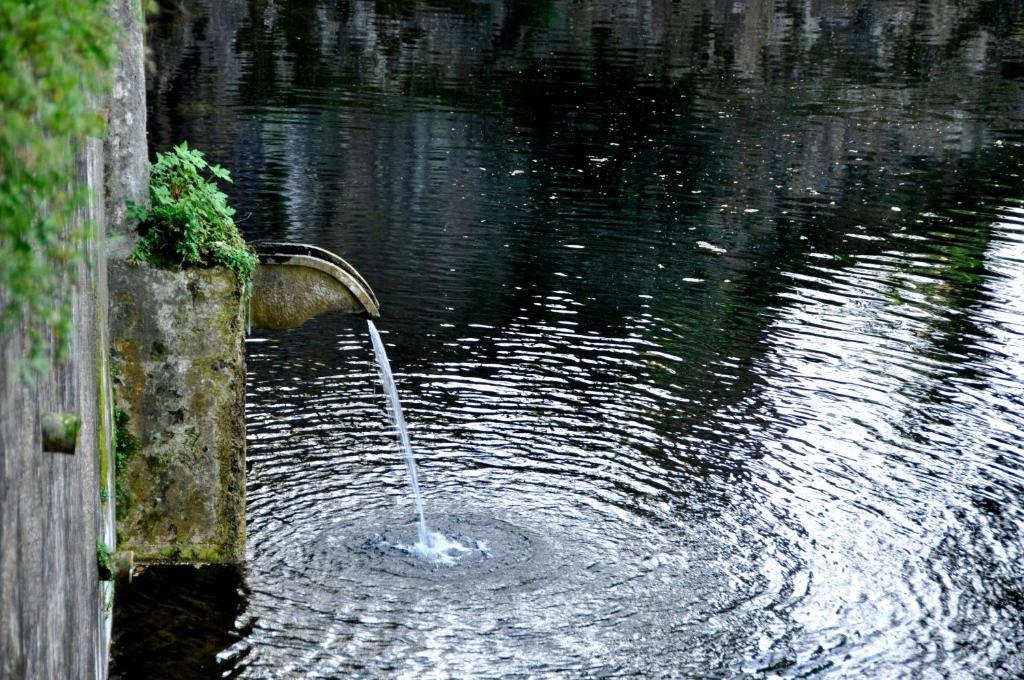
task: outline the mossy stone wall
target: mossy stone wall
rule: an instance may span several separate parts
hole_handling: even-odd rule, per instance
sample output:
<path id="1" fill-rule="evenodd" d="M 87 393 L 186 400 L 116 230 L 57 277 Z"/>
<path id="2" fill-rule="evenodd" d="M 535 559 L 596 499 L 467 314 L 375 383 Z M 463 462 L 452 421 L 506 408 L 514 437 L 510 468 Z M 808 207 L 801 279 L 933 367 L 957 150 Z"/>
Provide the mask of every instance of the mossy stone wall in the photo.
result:
<path id="1" fill-rule="evenodd" d="M 28 348 L 28 329 L 20 327 L 0 337 L 0 438 L 0 678 L 107 678 L 113 584 L 99 580 L 97 545 L 114 546 L 112 443 L 111 389 L 108 368 L 108 320 L 107 237 L 118 218 L 109 219 L 104 206 L 122 212 L 125 199 L 144 200 L 148 178 L 142 24 L 140 0 L 112 0 L 107 9 L 122 29 L 111 95 L 100 104 L 108 113 L 107 140 L 88 140 L 77 151 L 75 185 L 87 189 L 89 200 L 65 226 L 67 240 L 76 231 L 91 227 L 78 266 L 69 274 L 68 287 L 73 288 L 71 344 L 67 358 L 31 385 L 18 381 L 10 369 Z M 70 413 L 80 418 L 74 453 L 44 451 L 41 422 L 46 413 Z M 0 289 L 0 308 L 4 305 L 6 292 Z"/>
<path id="2" fill-rule="evenodd" d="M 128 262 L 116 252 L 110 260 L 111 300 L 111 359 L 115 370 L 114 389 L 117 406 L 128 413 L 127 428 L 138 442 L 138 450 L 120 465 L 117 485 L 118 549 L 135 551 L 136 562 L 240 563 L 245 557 L 245 356 L 244 352 L 245 308 L 243 289 L 235 274 L 225 268 L 168 270 Z"/>

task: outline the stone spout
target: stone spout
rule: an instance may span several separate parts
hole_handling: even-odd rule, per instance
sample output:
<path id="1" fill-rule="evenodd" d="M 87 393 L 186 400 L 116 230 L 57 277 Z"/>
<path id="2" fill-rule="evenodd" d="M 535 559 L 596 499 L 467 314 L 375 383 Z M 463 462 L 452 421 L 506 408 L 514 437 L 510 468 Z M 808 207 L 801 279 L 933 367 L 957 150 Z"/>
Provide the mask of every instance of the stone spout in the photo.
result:
<path id="1" fill-rule="evenodd" d="M 311 245 L 279 242 L 254 242 L 253 246 L 261 260 L 254 273 L 251 308 L 251 325 L 264 329 L 279 330 L 297 327 L 312 317 L 328 312 L 335 311 L 358 314 L 373 318 L 379 318 L 379 303 L 371 288 L 363 278 L 350 264 L 334 253 Z"/>

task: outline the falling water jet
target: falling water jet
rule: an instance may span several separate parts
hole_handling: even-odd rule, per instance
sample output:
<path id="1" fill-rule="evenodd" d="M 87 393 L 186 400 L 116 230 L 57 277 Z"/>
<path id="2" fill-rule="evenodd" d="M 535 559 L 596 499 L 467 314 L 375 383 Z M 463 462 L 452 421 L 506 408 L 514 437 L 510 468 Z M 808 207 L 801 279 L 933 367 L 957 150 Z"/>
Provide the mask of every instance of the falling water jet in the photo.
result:
<path id="1" fill-rule="evenodd" d="M 477 552 L 485 557 L 490 558 L 490 550 L 485 542 L 477 541 L 475 550 L 439 532 L 431 532 L 427 527 L 418 480 L 416 466 L 399 398 L 383 342 L 372 320 L 367 321 L 379 374 L 387 399 L 390 415 L 397 434 L 400 448 L 405 460 L 418 516 L 418 540 L 413 546 L 399 543 L 389 546 L 431 562 L 451 566 L 470 553 Z"/>
<path id="2" fill-rule="evenodd" d="M 390 415 L 397 434 L 400 448 L 405 460 L 418 516 L 418 542 L 427 548 L 432 547 L 432 536 L 426 524 L 421 493 L 419 487 L 416 466 L 399 398 L 390 365 L 383 342 L 372 320 L 367 320 L 368 326 L 376 361 L 378 371 L 387 399 Z"/>

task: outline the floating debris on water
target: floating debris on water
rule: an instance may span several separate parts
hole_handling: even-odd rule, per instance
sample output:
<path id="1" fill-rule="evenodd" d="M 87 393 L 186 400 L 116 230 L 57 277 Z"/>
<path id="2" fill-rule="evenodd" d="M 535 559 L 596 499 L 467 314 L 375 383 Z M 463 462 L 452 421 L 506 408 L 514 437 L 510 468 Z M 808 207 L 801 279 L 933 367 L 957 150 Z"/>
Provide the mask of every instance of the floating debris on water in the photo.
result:
<path id="1" fill-rule="evenodd" d="M 705 241 L 698 241 L 696 245 L 702 249 L 708 250 L 717 254 L 723 254 L 728 251 L 725 249 Z"/>

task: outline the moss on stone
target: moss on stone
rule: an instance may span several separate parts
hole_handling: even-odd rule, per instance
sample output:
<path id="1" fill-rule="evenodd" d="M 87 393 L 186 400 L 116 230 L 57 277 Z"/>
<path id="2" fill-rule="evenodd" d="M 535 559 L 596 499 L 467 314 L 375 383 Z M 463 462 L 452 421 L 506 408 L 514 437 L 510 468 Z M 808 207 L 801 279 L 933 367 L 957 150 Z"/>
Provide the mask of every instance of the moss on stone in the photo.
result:
<path id="1" fill-rule="evenodd" d="M 127 512 L 131 502 L 131 496 L 124 481 L 125 471 L 128 463 L 138 451 L 140 446 L 137 438 L 132 434 L 128 428 L 130 417 L 125 410 L 115 405 L 113 412 L 114 416 L 115 491 L 115 507 L 117 519 L 122 519 Z"/>
<path id="2" fill-rule="evenodd" d="M 195 543 L 197 544 L 181 544 L 172 546 L 164 545 L 133 545 L 136 563 L 161 564 L 175 564 L 179 563 L 196 564 L 220 564 L 238 562 L 234 555 L 229 554 L 222 545 L 216 544 Z"/>
<path id="3" fill-rule="evenodd" d="M 109 549 L 101 539 L 96 539 L 96 546 L 97 568 L 100 581 L 108 581 L 112 579 L 112 571 L 111 558 Z"/>
<path id="4" fill-rule="evenodd" d="M 99 366 L 97 386 L 96 435 L 97 450 L 99 461 L 99 481 L 101 502 L 107 502 L 110 495 L 110 490 L 108 486 L 109 462 L 109 455 L 107 441 L 107 413 L 108 405 L 107 400 L 108 378 L 105 354 L 101 348 L 99 352 Z"/>
<path id="5" fill-rule="evenodd" d="M 113 262 L 112 357 L 119 374 L 115 384 L 116 402 L 133 415 L 129 428 L 139 444 L 138 453 L 126 461 L 118 475 L 117 508 L 119 547 L 134 551 L 139 562 L 240 563 L 244 558 L 245 535 L 244 388 L 244 300 L 242 287 L 233 272 L 223 268 L 170 270 Z"/>
<path id="6" fill-rule="evenodd" d="M 77 447 L 77 437 L 81 424 L 80 418 L 74 414 L 58 412 L 43 414 L 40 420 L 43 448 L 47 451 L 74 454 Z"/>

